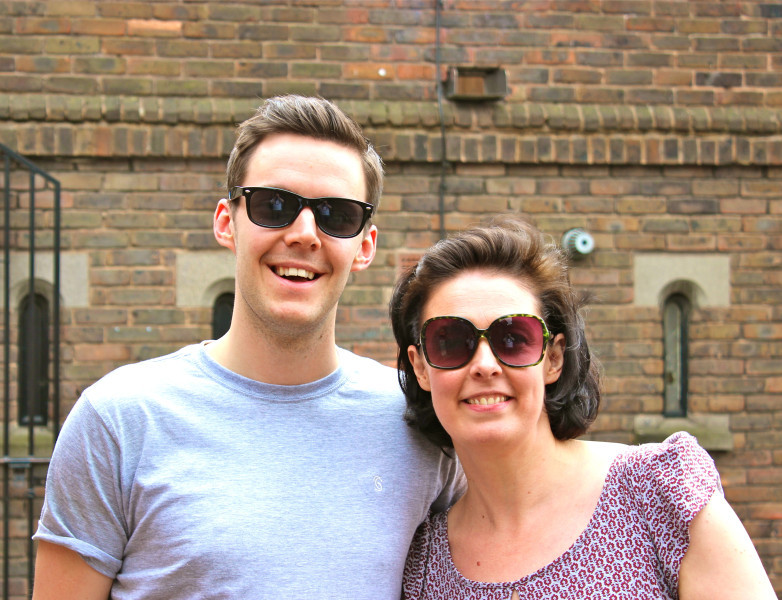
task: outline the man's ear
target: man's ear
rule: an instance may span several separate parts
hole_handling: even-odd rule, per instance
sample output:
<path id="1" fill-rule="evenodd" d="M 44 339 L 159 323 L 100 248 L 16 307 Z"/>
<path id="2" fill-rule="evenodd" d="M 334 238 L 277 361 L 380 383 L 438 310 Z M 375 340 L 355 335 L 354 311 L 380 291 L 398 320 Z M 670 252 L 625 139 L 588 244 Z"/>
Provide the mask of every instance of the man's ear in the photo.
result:
<path id="1" fill-rule="evenodd" d="M 565 335 L 560 333 L 556 335 L 547 347 L 544 362 L 544 380 L 546 385 L 556 382 L 561 375 L 564 363 L 565 343 Z"/>
<path id="2" fill-rule="evenodd" d="M 215 238 L 220 245 L 230 249 L 235 253 L 236 252 L 234 222 L 229 199 L 222 198 L 218 203 L 213 218 L 213 231 Z"/>
<path id="3" fill-rule="evenodd" d="M 416 377 L 421 388 L 426 391 L 431 392 L 431 387 L 426 366 L 426 364 L 421 351 L 414 345 L 410 345 L 407 350 L 409 359 L 412 364 Z"/>
<path id="4" fill-rule="evenodd" d="M 378 231 L 376 226 L 373 224 L 363 236 L 351 268 L 351 272 L 361 271 L 366 269 L 371 263 L 375 256 L 377 245 L 377 237 Z"/>

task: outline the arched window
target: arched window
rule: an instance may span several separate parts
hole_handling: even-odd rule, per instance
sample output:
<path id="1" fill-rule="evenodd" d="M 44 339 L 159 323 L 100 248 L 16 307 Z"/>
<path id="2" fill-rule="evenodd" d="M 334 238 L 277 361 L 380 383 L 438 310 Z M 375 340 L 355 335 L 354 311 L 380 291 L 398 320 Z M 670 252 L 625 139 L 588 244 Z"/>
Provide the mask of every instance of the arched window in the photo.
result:
<path id="1" fill-rule="evenodd" d="M 688 327 L 690 308 L 690 300 L 682 293 L 672 293 L 665 301 L 663 308 L 664 353 L 664 415 L 670 417 L 687 416 L 688 363 Z"/>
<path id="2" fill-rule="evenodd" d="M 49 303 L 45 296 L 35 293 L 23 298 L 20 304 L 18 330 L 18 416 L 20 425 L 28 425 L 31 414 L 35 425 L 46 425 L 48 414 L 49 376 Z"/>
<path id="3" fill-rule="evenodd" d="M 230 292 L 226 292 L 218 296 L 215 301 L 213 307 L 212 330 L 212 339 L 217 339 L 223 336 L 228 330 L 231 323 L 234 301 L 234 293 Z"/>

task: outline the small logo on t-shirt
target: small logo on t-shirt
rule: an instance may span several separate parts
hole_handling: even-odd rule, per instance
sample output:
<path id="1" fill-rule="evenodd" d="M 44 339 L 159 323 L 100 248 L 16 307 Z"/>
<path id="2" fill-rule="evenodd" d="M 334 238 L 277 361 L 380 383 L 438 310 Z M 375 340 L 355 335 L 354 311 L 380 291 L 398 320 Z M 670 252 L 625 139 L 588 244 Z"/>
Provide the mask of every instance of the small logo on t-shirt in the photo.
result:
<path id="1" fill-rule="evenodd" d="M 380 493 L 383 489 L 383 484 L 382 479 L 379 475 L 375 475 L 373 478 L 375 491 Z"/>

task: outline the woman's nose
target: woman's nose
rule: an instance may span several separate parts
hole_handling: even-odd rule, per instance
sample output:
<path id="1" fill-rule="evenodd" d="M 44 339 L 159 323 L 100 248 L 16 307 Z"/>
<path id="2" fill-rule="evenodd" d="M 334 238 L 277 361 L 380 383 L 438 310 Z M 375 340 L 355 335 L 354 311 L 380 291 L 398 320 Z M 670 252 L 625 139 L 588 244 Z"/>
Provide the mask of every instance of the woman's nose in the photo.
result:
<path id="1" fill-rule="evenodd" d="M 488 340 L 482 337 L 479 340 L 475 353 L 470 362 L 470 369 L 473 374 L 477 376 L 488 376 L 496 374 L 501 371 L 501 365 L 491 349 Z"/>

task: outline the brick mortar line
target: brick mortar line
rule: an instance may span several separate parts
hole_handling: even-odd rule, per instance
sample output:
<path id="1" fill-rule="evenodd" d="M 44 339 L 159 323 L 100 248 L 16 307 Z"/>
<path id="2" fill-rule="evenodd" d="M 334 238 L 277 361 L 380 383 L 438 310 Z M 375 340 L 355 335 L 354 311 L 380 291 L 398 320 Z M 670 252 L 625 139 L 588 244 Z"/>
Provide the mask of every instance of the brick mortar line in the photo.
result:
<path id="1" fill-rule="evenodd" d="M 583 104 L 493 103 L 477 105 L 446 103 L 444 110 L 446 124 L 453 131 L 515 130 L 584 133 L 607 132 L 631 132 L 726 133 L 762 135 L 782 133 L 782 109 L 737 106 L 731 107 L 699 107 Z M 193 124 L 207 126 L 235 124 L 250 116 L 261 100 L 255 99 L 192 98 L 188 97 L 143 97 L 50 95 L 34 94 L 0 94 L 0 120 L 13 122 L 86 123 L 169 125 Z M 348 100 L 336 102 L 364 126 L 432 130 L 439 128 L 438 106 L 433 102 L 397 102 Z"/>

